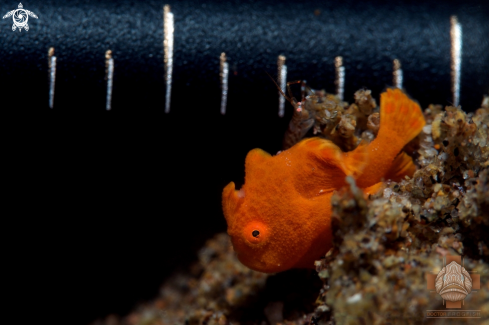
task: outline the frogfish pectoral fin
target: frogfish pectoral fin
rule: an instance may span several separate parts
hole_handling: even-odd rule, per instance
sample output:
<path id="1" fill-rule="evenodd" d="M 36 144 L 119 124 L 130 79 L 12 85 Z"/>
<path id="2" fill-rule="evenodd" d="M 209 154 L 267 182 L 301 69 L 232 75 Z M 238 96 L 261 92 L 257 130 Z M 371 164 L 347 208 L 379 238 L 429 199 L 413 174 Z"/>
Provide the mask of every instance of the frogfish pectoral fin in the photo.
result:
<path id="1" fill-rule="evenodd" d="M 384 178 L 384 180 L 391 180 L 396 182 L 400 182 L 406 175 L 411 177 L 414 173 L 416 171 L 416 167 L 411 157 L 404 152 L 401 152 L 395 159 L 392 164 L 391 168 Z M 365 194 L 369 195 L 370 194 L 374 194 L 378 192 L 382 188 L 383 182 L 379 182 L 369 187 L 363 189 Z"/>
<path id="2" fill-rule="evenodd" d="M 404 152 L 401 152 L 394 160 L 391 168 L 385 176 L 385 180 L 389 179 L 393 181 L 398 182 L 403 179 L 406 175 L 412 177 L 415 171 L 416 171 L 416 167 L 411 157 Z"/>
<path id="3" fill-rule="evenodd" d="M 304 196 L 308 198 L 331 192 L 345 185 L 346 176 L 350 175 L 355 176 L 360 173 L 367 159 L 367 154 L 363 145 L 356 152 L 343 153 L 341 149 L 332 142 L 321 138 L 309 138 L 302 141 L 293 148 L 294 152 L 297 152 L 297 159 L 302 161 L 300 172 L 296 173 L 301 176 L 296 178 L 295 188 Z"/>
<path id="4" fill-rule="evenodd" d="M 358 176 L 366 166 L 368 161 L 368 156 L 367 143 L 363 142 L 353 151 L 344 153 L 342 150 L 331 141 L 312 137 L 308 144 L 311 149 L 315 147 L 324 162 L 336 165 L 345 175 Z"/>
<path id="5" fill-rule="evenodd" d="M 367 196 L 371 194 L 375 194 L 382 188 L 383 182 L 379 182 L 369 187 L 363 189 L 364 192 Z"/>

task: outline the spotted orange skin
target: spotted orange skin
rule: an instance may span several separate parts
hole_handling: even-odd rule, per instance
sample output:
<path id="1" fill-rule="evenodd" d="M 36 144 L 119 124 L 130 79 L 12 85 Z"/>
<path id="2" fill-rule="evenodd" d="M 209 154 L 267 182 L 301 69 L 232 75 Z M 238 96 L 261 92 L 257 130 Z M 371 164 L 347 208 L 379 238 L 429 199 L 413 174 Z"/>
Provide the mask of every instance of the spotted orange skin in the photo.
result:
<path id="1" fill-rule="evenodd" d="M 402 148 L 420 132 L 425 123 L 420 107 L 399 89 L 388 89 L 381 97 L 380 128 L 377 138 L 368 145 L 361 145 L 351 152 L 345 153 L 330 141 L 318 138 L 305 139 L 291 148 L 273 156 L 260 149 L 254 149 L 249 152 L 245 161 L 245 183 L 238 192 L 233 181 L 224 188 L 222 200 L 224 214 L 233 246 L 241 263 L 254 270 L 267 273 L 281 272 L 293 268 L 313 268 L 315 261 L 325 254 L 332 246 L 331 215 L 331 198 L 334 192 L 344 186 L 346 176 L 350 175 L 356 179 L 357 185 L 367 192 L 371 192 L 378 188 L 382 179 L 398 180 L 406 175 L 412 176 L 416 169 L 410 157 L 401 152 Z"/>

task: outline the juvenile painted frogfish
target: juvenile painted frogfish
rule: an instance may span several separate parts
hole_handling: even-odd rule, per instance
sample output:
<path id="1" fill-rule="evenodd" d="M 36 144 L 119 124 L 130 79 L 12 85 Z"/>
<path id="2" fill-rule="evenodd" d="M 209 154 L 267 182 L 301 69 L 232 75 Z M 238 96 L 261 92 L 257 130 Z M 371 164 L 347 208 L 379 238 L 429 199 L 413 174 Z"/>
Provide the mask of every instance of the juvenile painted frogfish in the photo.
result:
<path id="1" fill-rule="evenodd" d="M 411 157 L 402 151 L 403 147 L 420 133 L 425 124 L 424 118 L 420 106 L 399 89 L 389 89 L 381 94 L 380 107 L 380 127 L 377 137 L 371 142 L 361 144 L 351 152 L 344 152 L 331 141 L 316 137 L 304 139 L 292 147 L 273 156 L 260 149 L 254 149 L 249 152 L 245 160 L 245 182 L 241 189 L 236 190 L 234 182 L 229 183 L 223 190 L 222 199 L 223 210 L 234 249 L 240 262 L 253 270 L 269 273 L 274 273 L 293 268 L 314 268 L 314 261 L 322 257 L 332 246 L 331 214 L 332 210 L 330 201 L 334 191 L 346 185 L 345 177 L 351 176 L 355 179 L 357 186 L 363 189 L 365 193 L 370 193 L 379 188 L 382 180 L 390 180 L 398 181 L 406 175 L 412 176 L 416 169 Z"/>

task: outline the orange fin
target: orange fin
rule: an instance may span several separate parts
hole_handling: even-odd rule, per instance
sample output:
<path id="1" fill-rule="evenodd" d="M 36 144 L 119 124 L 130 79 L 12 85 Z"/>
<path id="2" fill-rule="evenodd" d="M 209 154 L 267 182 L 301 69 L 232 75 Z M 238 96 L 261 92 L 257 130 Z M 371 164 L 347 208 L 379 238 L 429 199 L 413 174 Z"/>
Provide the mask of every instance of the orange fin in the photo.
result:
<path id="1" fill-rule="evenodd" d="M 309 150 L 314 150 L 323 162 L 323 163 L 327 164 L 330 169 L 330 173 L 336 173 L 340 172 L 344 175 L 341 177 L 346 177 L 348 174 L 354 176 L 362 172 L 368 154 L 365 143 L 363 143 L 355 150 L 351 152 L 345 153 L 336 145 L 332 141 L 314 137 L 307 139 L 301 142 L 301 145 L 307 146 Z M 334 172 L 333 168 L 337 168 L 338 170 Z"/>
<path id="2" fill-rule="evenodd" d="M 392 167 L 391 168 L 386 175 L 385 180 L 391 180 L 397 182 L 401 181 L 406 175 L 411 177 L 417 169 L 413 162 L 411 157 L 404 152 L 401 152 L 395 159 L 392 163 Z M 380 182 L 368 187 L 363 189 L 366 194 L 375 194 L 382 186 L 384 182 Z"/>
<path id="3" fill-rule="evenodd" d="M 379 182 L 367 188 L 363 189 L 363 190 L 366 195 L 373 194 L 377 193 L 379 191 L 383 184 L 383 182 Z"/>
<path id="4" fill-rule="evenodd" d="M 336 145 L 332 141 L 319 138 L 309 138 L 301 142 L 299 146 L 311 152 L 322 162 L 318 165 L 322 171 L 320 180 L 315 181 L 318 186 L 325 192 L 330 192 L 344 185 L 346 176 L 352 176 L 356 178 L 361 175 L 367 164 L 369 155 L 367 142 L 363 142 L 353 151 L 345 153 Z"/>
<path id="5" fill-rule="evenodd" d="M 312 170 L 314 170 L 310 176 L 305 178 L 309 181 L 304 181 L 304 177 L 299 177 L 296 187 L 301 189 L 301 193 L 307 196 L 322 193 L 331 192 L 345 184 L 345 178 L 350 172 L 345 166 L 345 158 L 343 153 L 339 147 L 329 140 L 314 137 L 303 140 L 298 144 L 288 150 L 300 151 L 303 155 L 298 157 L 304 162 L 300 165 L 305 169 L 299 174 L 306 175 Z"/>
<path id="6" fill-rule="evenodd" d="M 350 152 L 343 153 L 343 155 L 344 169 L 347 175 L 350 175 L 356 178 L 361 175 L 365 167 L 367 166 L 369 153 L 368 150 L 368 143 L 363 141 L 357 146 L 357 148 Z"/>
<path id="7" fill-rule="evenodd" d="M 390 169 L 387 173 L 384 179 L 387 180 L 389 179 L 393 181 L 398 182 L 403 179 L 405 175 L 412 177 L 417 168 L 413 162 L 411 157 L 404 152 L 401 152 L 395 159 L 392 163 L 392 165 Z"/>
<path id="8" fill-rule="evenodd" d="M 407 143 L 417 136 L 425 125 L 426 123 L 421 109 L 418 103 L 409 98 L 402 90 L 396 88 L 394 89 L 387 89 L 387 91 L 381 94 L 380 107 L 380 122 L 379 137 L 382 133 L 383 136 L 390 137 L 395 136 Z"/>
<path id="9" fill-rule="evenodd" d="M 317 137 L 311 137 L 303 140 L 295 146 L 305 152 L 312 152 L 316 156 L 322 160 L 330 165 L 341 165 L 342 152 L 340 148 L 331 141 Z"/>

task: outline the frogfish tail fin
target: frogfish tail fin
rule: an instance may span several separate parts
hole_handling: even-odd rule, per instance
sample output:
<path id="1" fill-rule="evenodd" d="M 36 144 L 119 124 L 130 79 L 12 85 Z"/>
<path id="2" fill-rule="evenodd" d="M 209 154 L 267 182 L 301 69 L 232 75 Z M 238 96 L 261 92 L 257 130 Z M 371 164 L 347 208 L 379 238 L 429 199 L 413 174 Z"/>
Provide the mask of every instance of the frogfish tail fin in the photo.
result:
<path id="1" fill-rule="evenodd" d="M 379 136 L 390 137 L 394 136 L 403 140 L 403 142 L 408 143 L 419 134 L 426 123 L 421 109 L 418 103 L 409 98 L 402 90 L 397 88 L 393 89 L 387 89 L 387 91 L 381 94 L 380 107 L 380 123 Z"/>

